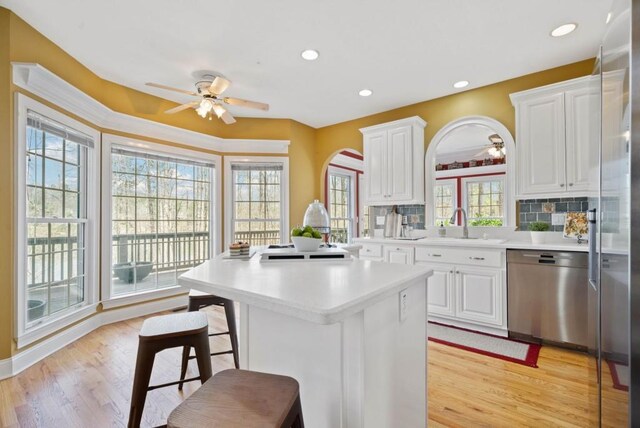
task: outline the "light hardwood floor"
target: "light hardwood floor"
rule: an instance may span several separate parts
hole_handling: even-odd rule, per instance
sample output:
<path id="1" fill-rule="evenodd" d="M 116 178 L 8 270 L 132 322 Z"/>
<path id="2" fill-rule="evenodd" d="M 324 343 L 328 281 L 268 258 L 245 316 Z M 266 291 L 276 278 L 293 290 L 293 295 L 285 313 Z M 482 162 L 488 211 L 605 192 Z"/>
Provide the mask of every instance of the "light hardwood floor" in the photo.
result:
<path id="1" fill-rule="evenodd" d="M 429 427 L 485 427 L 547 426 L 584 427 L 589 425 L 589 360 L 582 354 L 543 346 L 537 369 L 527 367 L 429 342 L 428 349 Z M 144 318 L 138 318 L 100 328 L 12 378 L 0 381 L 0 427 L 101 427 L 126 426 L 137 345 L 137 334 Z M 156 426 L 164 424 L 171 410 L 199 387 L 198 381 L 186 385 L 181 393 L 174 386 L 149 392 L 143 416 L 143 426 Z M 614 389 L 608 371 L 603 373 L 606 399 L 604 413 L 611 426 L 627 426 L 622 416 L 627 395 Z M 153 384 L 176 380 L 179 372 L 180 350 L 166 350 L 157 358 L 152 377 Z M 207 309 L 212 329 L 227 329 L 223 314 L 217 309 Z M 212 359 L 214 373 L 233 366 L 231 357 L 227 355 Z M 212 348 L 218 350 L 229 349 L 226 337 L 212 339 Z M 190 368 L 195 375 L 195 362 Z"/>

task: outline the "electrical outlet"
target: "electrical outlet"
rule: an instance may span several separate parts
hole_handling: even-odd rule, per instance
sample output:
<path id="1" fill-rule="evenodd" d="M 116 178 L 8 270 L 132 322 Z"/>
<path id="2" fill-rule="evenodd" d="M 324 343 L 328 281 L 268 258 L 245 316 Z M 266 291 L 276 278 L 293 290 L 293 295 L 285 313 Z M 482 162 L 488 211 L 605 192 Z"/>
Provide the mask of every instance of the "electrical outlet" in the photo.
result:
<path id="1" fill-rule="evenodd" d="M 408 294 L 407 289 L 403 290 L 399 293 L 399 308 L 400 322 L 402 322 L 407 318 L 408 304 Z"/>
<path id="2" fill-rule="evenodd" d="M 552 225 L 563 225 L 565 224 L 566 214 L 567 213 L 553 213 L 552 216 Z"/>
<path id="3" fill-rule="evenodd" d="M 376 216 L 376 225 L 380 226 L 384 226 L 385 222 L 385 216 Z"/>

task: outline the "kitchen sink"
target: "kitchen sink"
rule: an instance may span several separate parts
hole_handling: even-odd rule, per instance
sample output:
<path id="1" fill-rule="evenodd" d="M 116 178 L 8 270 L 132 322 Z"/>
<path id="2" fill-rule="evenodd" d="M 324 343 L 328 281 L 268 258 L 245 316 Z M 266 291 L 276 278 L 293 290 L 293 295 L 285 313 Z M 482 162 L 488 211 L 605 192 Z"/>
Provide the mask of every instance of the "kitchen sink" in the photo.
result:
<path id="1" fill-rule="evenodd" d="M 430 237 L 428 238 L 424 238 L 428 241 L 438 242 L 445 243 L 449 242 L 452 243 L 461 243 L 466 241 L 470 241 L 474 244 L 500 244 L 506 242 L 506 239 L 491 239 L 473 238 L 451 237 Z"/>

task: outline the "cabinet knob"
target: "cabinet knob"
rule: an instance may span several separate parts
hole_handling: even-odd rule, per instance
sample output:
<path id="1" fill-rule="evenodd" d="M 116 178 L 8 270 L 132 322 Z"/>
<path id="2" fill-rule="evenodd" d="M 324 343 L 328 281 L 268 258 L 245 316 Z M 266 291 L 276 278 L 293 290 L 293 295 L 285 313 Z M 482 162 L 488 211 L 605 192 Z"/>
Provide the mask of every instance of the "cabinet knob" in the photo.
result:
<path id="1" fill-rule="evenodd" d="M 485 258 L 483 257 L 474 257 L 472 256 L 468 258 L 471 260 L 485 260 Z"/>
<path id="2" fill-rule="evenodd" d="M 573 186 L 575 184 L 573 183 L 569 183 L 569 186 Z"/>
<path id="3" fill-rule="evenodd" d="M 367 252 L 368 252 L 372 251 L 369 249 L 364 250 Z"/>
<path id="4" fill-rule="evenodd" d="M 560 184 L 560 187 L 564 187 L 566 185 L 564 184 Z"/>
<path id="5" fill-rule="evenodd" d="M 455 272 L 452 270 L 449 272 L 452 274 Z"/>
<path id="6" fill-rule="evenodd" d="M 433 257 L 441 257 L 441 254 L 428 254 L 428 256 Z"/>

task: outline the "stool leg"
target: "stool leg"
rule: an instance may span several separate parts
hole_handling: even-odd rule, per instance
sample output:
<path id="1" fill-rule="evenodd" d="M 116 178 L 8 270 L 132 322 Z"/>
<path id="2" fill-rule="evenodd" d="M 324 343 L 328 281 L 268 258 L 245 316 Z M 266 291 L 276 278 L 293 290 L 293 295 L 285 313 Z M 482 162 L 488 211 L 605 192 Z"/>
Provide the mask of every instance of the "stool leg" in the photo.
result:
<path id="1" fill-rule="evenodd" d="M 155 351 L 149 348 L 142 343 L 139 343 L 132 392 L 128 425 L 129 428 L 139 428 L 141 420 L 152 370 L 155 357 Z"/>
<path id="2" fill-rule="evenodd" d="M 285 419 L 281 428 L 304 428 L 304 423 L 302 414 L 301 403 L 299 393 L 297 397 L 291 408 L 289 413 Z"/>
<path id="3" fill-rule="evenodd" d="M 210 351 L 208 331 L 205 331 L 199 335 L 197 341 L 194 345 L 198 367 L 201 383 L 205 383 L 212 375 L 212 371 Z"/>
<path id="4" fill-rule="evenodd" d="M 187 367 L 188 367 L 189 356 L 191 347 L 189 346 L 184 346 L 183 349 L 182 357 L 181 370 L 180 381 L 184 380 L 186 376 Z M 182 391 L 184 382 L 180 382 L 178 385 L 178 389 Z"/>
<path id="5" fill-rule="evenodd" d="M 229 332 L 235 367 L 237 370 L 239 367 L 238 343 L 236 323 L 235 314 L 234 304 L 230 301 L 224 305 L 228 328 Z"/>

